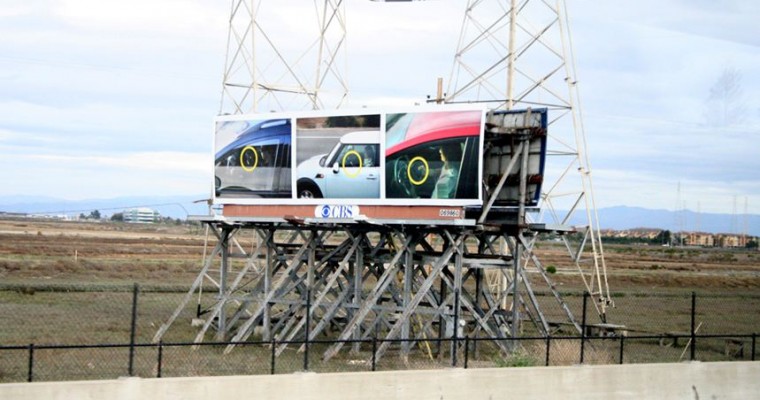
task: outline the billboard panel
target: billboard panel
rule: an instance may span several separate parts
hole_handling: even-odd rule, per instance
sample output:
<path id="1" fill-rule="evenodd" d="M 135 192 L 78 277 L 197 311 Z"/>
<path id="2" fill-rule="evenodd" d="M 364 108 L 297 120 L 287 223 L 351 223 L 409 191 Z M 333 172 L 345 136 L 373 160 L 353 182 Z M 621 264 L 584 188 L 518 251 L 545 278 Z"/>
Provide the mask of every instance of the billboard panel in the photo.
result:
<path id="1" fill-rule="evenodd" d="M 325 117 L 297 118 L 296 123 L 296 137 L 298 148 L 296 155 L 297 169 L 297 198 L 306 199 L 320 198 L 333 199 L 380 199 L 380 113 L 366 115 L 345 115 Z"/>
<path id="2" fill-rule="evenodd" d="M 291 176 L 291 119 L 242 119 L 240 120 L 221 120 L 216 122 L 214 167 L 215 183 L 215 197 L 235 199 L 254 198 L 277 198 L 288 199 L 292 197 Z"/>
<path id="3" fill-rule="evenodd" d="M 482 130 L 482 113 L 478 111 L 438 111 L 389 114 L 386 120 L 386 155 L 385 164 L 386 198 L 393 199 L 476 200 L 480 198 L 479 188 L 480 154 Z"/>
<path id="4" fill-rule="evenodd" d="M 364 109 L 353 112 L 340 110 L 256 115 L 219 116 L 215 122 L 214 143 L 214 203 L 228 205 L 300 205 L 329 206 L 358 205 L 385 206 L 481 206 L 482 154 L 484 109 L 479 106 L 455 106 L 419 107 L 389 111 Z"/>

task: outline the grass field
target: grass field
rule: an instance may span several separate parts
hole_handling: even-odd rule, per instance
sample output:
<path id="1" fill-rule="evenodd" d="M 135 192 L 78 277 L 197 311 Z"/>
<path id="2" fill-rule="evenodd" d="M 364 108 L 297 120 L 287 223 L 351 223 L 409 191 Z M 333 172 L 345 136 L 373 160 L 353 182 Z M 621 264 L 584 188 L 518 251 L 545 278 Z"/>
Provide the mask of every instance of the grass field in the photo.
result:
<path id="1" fill-rule="evenodd" d="M 0 220 L 0 345 L 129 343 L 133 282 L 139 285 L 136 343 L 147 343 L 175 309 L 201 267 L 205 236 L 201 227 L 182 225 L 134 225 L 117 223 L 68 222 L 21 220 Z M 696 321 L 701 334 L 750 334 L 760 330 L 760 255 L 757 251 L 609 245 L 605 249 L 607 269 L 615 307 L 608 311 L 608 321 L 628 327 L 629 335 L 689 332 L 692 290 L 698 293 Z M 269 368 L 269 347 L 259 345 L 222 357 L 214 347 L 192 351 L 186 348 L 165 348 L 165 376 L 221 373 L 251 373 Z M 37 349 L 37 379 L 81 379 L 76 373 L 61 377 L 55 372 L 89 364 L 105 377 L 124 375 L 124 349 L 105 348 L 91 351 L 82 361 L 75 351 Z M 552 277 L 576 317 L 581 315 L 582 284 L 562 248 L 555 243 L 541 242 L 535 248 L 544 265 L 558 269 Z M 546 348 L 543 342 L 525 344 L 522 351 L 508 357 L 494 356 L 485 342 L 469 356 L 473 366 L 497 366 L 544 365 Z M 686 344 L 631 340 L 625 344 L 627 362 L 678 361 Z M 321 365 L 315 350 L 312 370 L 367 370 L 368 348 L 364 345 L 361 353 L 341 352 L 337 364 Z M 400 366 L 395 358 L 383 359 L 377 369 L 433 367 L 447 362 L 447 357 L 430 359 L 431 348 L 420 345 L 415 355 Z M 24 380 L 26 349 L 0 355 L 0 381 Z M 163 339 L 167 342 L 191 341 L 199 329 L 189 326 L 196 310 L 188 306 Z M 599 363 L 617 362 L 620 342 L 611 340 L 590 345 L 586 362 Z M 550 365 L 577 363 L 578 343 L 552 343 Z M 137 351 L 136 366 L 141 376 L 156 375 L 156 348 L 144 348 Z M 702 341 L 701 359 L 723 359 L 726 340 Z M 279 372 L 300 370 L 302 354 L 290 350 L 278 358 Z M 545 293 L 538 293 L 548 318 L 561 318 L 561 312 Z M 204 303 L 213 302 L 212 292 L 201 295 Z M 84 377 L 93 377 L 96 372 L 83 370 Z M 660 356 L 652 356 L 654 348 Z"/>

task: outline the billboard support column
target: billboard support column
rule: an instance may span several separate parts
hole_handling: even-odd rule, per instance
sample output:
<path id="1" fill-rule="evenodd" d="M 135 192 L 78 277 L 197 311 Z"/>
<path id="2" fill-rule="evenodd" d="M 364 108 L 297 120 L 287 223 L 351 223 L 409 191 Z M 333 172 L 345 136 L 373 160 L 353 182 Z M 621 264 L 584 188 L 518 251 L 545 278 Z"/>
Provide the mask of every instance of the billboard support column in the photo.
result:
<path id="1" fill-rule="evenodd" d="M 463 321 L 461 311 L 462 304 L 461 300 L 462 282 L 462 258 L 464 246 L 464 240 L 460 240 L 459 243 L 451 243 L 450 245 L 456 249 L 455 260 L 454 286 L 455 294 L 454 302 L 455 304 L 453 329 L 452 356 L 452 366 L 457 367 L 457 358 L 459 347 L 459 341 L 464 330 Z"/>
<path id="2" fill-rule="evenodd" d="M 271 289 L 272 277 L 275 259 L 274 255 L 275 245 L 274 241 L 275 229 L 270 228 L 267 233 L 267 237 L 265 245 L 266 247 L 266 256 L 264 276 L 264 292 L 268 294 Z M 271 303 L 265 304 L 263 319 L 263 340 L 268 341 L 273 337 L 271 329 Z"/>
<path id="3" fill-rule="evenodd" d="M 221 243 L 222 243 L 221 259 L 218 294 L 219 292 L 220 311 L 217 317 L 218 319 L 218 329 L 216 335 L 216 340 L 221 341 L 226 340 L 227 333 L 226 318 L 227 285 L 227 279 L 229 264 L 229 242 L 231 230 L 225 227 L 222 231 Z"/>
<path id="4" fill-rule="evenodd" d="M 406 248 L 404 263 L 403 302 L 403 307 L 404 309 L 408 308 L 412 297 L 412 289 L 415 273 L 414 254 L 413 245 Z M 410 334 L 411 320 L 408 319 L 402 322 L 398 321 L 404 325 L 402 325 L 401 338 L 403 341 L 401 346 L 404 359 L 407 360 L 410 347 Z M 416 243 L 419 239 L 418 235 L 414 235 L 413 243 Z"/>
<path id="5" fill-rule="evenodd" d="M 355 255 L 355 261 L 350 266 L 350 271 L 354 273 L 351 275 L 353 289 L 353 293 L 351 301 L 352 307 L 348 308 L 348 318 L 351 319 L 358 308 L 361 301 L 362 287 L 362 277 L 365 263 L 364 258 L 363 244 L 366 239 L 367 241 L 366 234 L 362 233 L 360 239 L 360 245 L 357 247 Z M 360 342 L 362 334 L 361 325 L 357 325 L 354 330 L 352 339 L 356 341 L 353 346 L 353 351 L 357 353 L 360 351 Z"/>
<path id="6" fill-rule="evenodd" d="M 519 323 L 520 319 L 519 308 L 520 303 L 519 300 L 519 272 L 521 267 L 522 249 L 520 243 L 515 243 L 514 248 L 512 285 L 512 311 L 511 338 L 517 338 L 519 334 Z M 515 350 L 517 342 L 512 342 Z"/>
<path id="7" fill-rule="evenodd" d="M 405 307 L 403 312 L 397 322 L 389 331 L 385 339 L 378 349 L 376 355 L 378 359 L 381 357 L 391 344 L 390 340 L 394 340 L 399 336 L 401 327 L 404 322 L 410 320 L 413 314 L 417 309 L 423 299 L 428 293 L 432 287 L 435 280 L 442 276 L 442 272 L 444 268 L 450 261 L 461 241 L 463 241 L 465 236 L 459 232 L 454 239 L 449 231 L 444 230 L 443 232 L 446 236 L 447 240 L 447 247 L 440 256 L 437 257 L 425 280 L 418 286 L 416 291 L 409 304 Z M 414 247 L 412 242 L 411 247 Z M 410 247 L 408 244 L 406 248 Z"/>

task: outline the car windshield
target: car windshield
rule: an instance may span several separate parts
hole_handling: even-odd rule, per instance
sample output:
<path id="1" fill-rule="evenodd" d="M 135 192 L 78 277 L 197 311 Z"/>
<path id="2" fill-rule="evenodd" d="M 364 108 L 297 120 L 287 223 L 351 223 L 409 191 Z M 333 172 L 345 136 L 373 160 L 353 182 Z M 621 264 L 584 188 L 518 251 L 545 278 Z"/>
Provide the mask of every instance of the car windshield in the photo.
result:
<path id="1" fill-rule="evenodd" d="M 386 189 L 388 198 L 432 198 L 443 199 L 468 198 L 476 187 L 477 182 L 470 179 L 460 180 L 461 170 L 464 160 L 465 149 L 471 147 L 476 150 L 474 143 L 468 147 L 468 138 L 453 138 L 425 143 L 403 150 L 388 157 L 386 161 Z"/>

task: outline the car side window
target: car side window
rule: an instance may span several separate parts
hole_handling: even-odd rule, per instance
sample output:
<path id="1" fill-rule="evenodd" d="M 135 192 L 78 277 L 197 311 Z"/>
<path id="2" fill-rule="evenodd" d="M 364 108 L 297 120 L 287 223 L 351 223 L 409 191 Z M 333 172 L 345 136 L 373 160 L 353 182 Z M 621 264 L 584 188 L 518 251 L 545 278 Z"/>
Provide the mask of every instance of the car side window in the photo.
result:
<path id="1" fill-rule="evenodd" d="M 340 168 L 352 168 L 359 167 L 361 162 L 364 167 L 364 145 L 343 144 L 331 164 L 337 163 Z"/>
<path id="2" fill-rule="evenodd" d="M 476 183 L 460 180 L 461 171 L 464 160 L 464 150 L 467 142 L 467 138 L 453 138 L 424 143 L 401 151 L 388 157 L 386 161 L 386 189 L 388 198 L 422 198 L 447 199 L 462 198 L 464 192 L 460 193 L 460 186 L 476 184 Z"/>
<path id="3" fill-rule="evenodd" d="M 284 143 L 280 145 L 277 166 L 279 167 L 288 168 L 290 167 L 291 149 L 289 143 Z"/>
<path id="4" fill-rule="evenodd" d="M 368 144 L 363 146 L 361 153 L 364 167 L 379 167 L 379 144 Z"/>
<path id="5" fill-rule="evenodd" d="M 269 144 L 271 145 L 254 146 L 257 152 L 259 157 L 258 164 L 259 167 L 274 167 L 277 151 L 277 144 Z"/>

